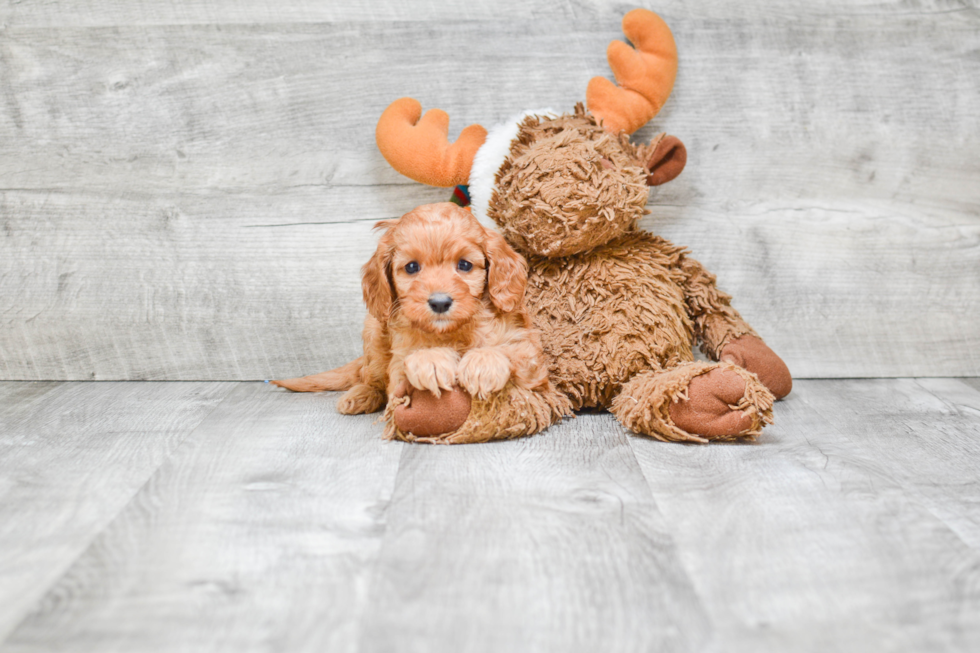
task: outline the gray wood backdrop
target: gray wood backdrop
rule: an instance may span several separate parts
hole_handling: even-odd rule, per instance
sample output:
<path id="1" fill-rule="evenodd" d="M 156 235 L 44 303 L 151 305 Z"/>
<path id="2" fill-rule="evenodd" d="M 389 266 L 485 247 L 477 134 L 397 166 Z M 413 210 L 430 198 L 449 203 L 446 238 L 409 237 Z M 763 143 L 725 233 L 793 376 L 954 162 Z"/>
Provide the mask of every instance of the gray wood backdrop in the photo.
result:
<path id="1" fill-rule="evenodd" d="M 592 75 L 609 73 L 603 52 L 632 4 L 608 1 L 422 2 L 203 0 L 157 2 L 27 0 L 0 4 L 0 379 L 258 379 L 320 371 L 358 355 L 361 316 L 358 269 L 373 249 L 372 222 L 402 214 L 417 204 L 447 199 L 447 192 L 414 184 L 391 170 L 373 145 L 374 121 L 389 101 L 406 94 L 451 113 L 451 135 L 473 121 L 489 126 L 524 108 L 572 108 Z M 980 375 L 980 15 L 975 1 L 662 0 L 646 5 L 662 14 L 675 32 L 682 60 L 674 94 L 659 117 L 637 136 L 666 129 L 688 145 L 689 167 L 679 179 L 653 194 L 646 227 L 690 248 L 715 273 L 741 311 L 800 377 Z"/>

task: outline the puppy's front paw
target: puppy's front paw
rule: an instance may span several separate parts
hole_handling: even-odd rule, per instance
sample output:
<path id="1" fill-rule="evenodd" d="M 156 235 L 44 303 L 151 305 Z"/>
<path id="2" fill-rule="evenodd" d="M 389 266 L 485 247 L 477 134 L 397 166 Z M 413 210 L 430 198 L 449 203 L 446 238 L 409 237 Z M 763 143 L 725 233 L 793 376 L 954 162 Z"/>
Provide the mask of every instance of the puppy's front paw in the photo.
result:
<path id="1" fill-rule="evenodd" d="M 442 347 L 418 350 L 406 357 L 404 363 L 406 379 L 415 388 L 432 392 L 436 397 L 440 396 L 442 390 L 451 390 L 456 381 L 459 356 L 455 350 L 448 348 Z"/>
<path id="2" fill-rule="evenodd" d="M 485 399 L 492 393 L 501 390 L 509 380 L 511 375 L 510 362 L 506 355 L 494 348 L 479 348 L 470 351 L 461 360 L 457 373 L 457 379 L 460 385 L 468 391 L 472 396 Z"/>

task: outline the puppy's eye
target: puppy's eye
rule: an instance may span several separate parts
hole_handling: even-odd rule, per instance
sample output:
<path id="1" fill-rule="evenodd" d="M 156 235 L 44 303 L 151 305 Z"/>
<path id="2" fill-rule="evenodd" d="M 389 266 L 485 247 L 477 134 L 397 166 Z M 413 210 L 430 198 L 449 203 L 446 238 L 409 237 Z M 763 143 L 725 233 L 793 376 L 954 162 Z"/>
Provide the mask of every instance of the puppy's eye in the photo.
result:
<path id="1" fill-rule="evenodd" d="M 457 265 L 458 269 L 463 272 L 467 272 L 471 270 L 473 266 L 472 263 L 464 259 L 460 259 Z"/>
<path id="2" fill-rule="evenodd" d="M 409 275 L 419 272 L 420 266 L 417 262 L 411 261 L 405 265 L 405 269 L 406 273 L 411 274 Z"/>

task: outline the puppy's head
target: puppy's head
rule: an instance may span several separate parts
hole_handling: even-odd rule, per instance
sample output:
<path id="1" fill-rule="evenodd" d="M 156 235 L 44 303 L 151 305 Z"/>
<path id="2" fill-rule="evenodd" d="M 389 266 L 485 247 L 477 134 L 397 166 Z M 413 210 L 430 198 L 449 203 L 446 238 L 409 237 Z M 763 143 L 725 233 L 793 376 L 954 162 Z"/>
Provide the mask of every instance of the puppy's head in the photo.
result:
<path id="1" fill-rule="evenodd" d="M 441 203 L 421 206 L 397 220 L 379 222 L 375 227 L 384 230 L 376 252 L 363 268 L 362 287 L 365 301 L 371 314 L 380 321 L 387 323 L 394 311 L 401 312 L 416 328 L 433 333 L 447 333 L 470 321 L 486 300 L 502 312 L 510 312 L 518 308 L 522 302 L 527 280 L 527 264 L 498 233 L 485 229 L 469 212 L 451 203 Z"/>

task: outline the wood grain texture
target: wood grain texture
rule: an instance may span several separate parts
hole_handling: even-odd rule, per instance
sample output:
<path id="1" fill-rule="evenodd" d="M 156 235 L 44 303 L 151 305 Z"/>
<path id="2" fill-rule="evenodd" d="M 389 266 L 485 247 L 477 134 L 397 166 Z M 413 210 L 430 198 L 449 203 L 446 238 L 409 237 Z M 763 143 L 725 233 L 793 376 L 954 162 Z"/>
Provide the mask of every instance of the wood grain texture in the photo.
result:
<path id="1" fill-rule="evenodd" d="M 389 101 L 407 94 L 450 111 L 452 136 L 472 121 L 490 125 L 522 109 L 550 106 L 565 110 L 583 98 L 589 76 L 606 73 L 605 45 L 618 37 L 622 7 L 614 3 L 523 4 L 512 13 L 480 4 L 450 4 L 446 16 L 469 17 L 445 28 L 425 2 L 390 8 L 328 3 L 199 2 L 145 6 L 103 0 L 84 11 L 66 3 L 19 3 L 0 8 L 4 36 L 0 43 L 0 295 L 17 299 L 1 307 L 0 376 L 10 379 L 252 379 L 320 370 L 356 356 L 360 309 L 355 279 L 373 244 L 367 233 L 351 236 L 347 222 L 391 217 L 446 193 L 413 185 L 388 168 L 373 144 L 374 121 Z M 961 2 L 727 3 L 712 1 L 655 6 L 672 25 L 682 55 L 674 97 L 640 139 L 666 128 L 688 144 L 689 167 L 679 179 L 654 192 L 647 227 L 691 248 L 798 376 L 979 375 L 980 284 L 980 106 L 975 102 L 980 76 L 980 10 Z M 298 269 L 323 271 L 326 254 L 338 284 L 311 302 L 310 281 Z M 257 229 L 255 224 L 279 224 L 292 235 Z"/>
<path id="2" fill-rule="evenodd" d="M 958 380 L 975 389 L 980 390 L 980 378 L 963 378 Z"/>
<path id="3" fill-rule="evenodd" d="M 395 0 L 330 2 L 311 0 L 291 0 L 287 2 L 275 2 L 271 0 L 168 0 L 144 4 L 117 0 L 98 0 L 83 7 L 63 0 L 48 0 L 26 3 L 13 0 L 0 7 L 0 20 L 8 26 L 23 27 L 92 27 L 144 25 L 153 26 L 157 25 L 323 23 L 351 21 L 384 22 L 390 21 L 439 22 L 492 19 L 504 15 L 527 20 L 533 16 L 534 4 L 512 0 L 492 2 L 399 2 Z"/>
<path id="4" fill-rule="evenodd" d="M 980 454 L 980 392 L 955 379 L 897 379 L 870 383 L 847 381 L 835 386 L 832 401 L 827 396 L 832 390 L 818 383 L 808 395 L 821 403 L 819 409 L 832 424 L 853 434 L 855 447 L 860 447 L 896 480 L 906 492 L 952 529 L 962 541 L 980 551 Z M 980 589 L 980 579 L 974 579 L 973 591 Z"/>
<path id="5" fill-rule="evenodd" d="M 499 18 L 504 15 L 510 20 L 544 20 L 573 17 L 580 19 L 604 17 L 612 11 L 623 11 L 621 3 L 602 0 L 583 2 L 548 3 L 537 0 L 522 2 L 502 2 L 498 0 L 450 0 L 442 3 L 381 1 L 367 2 L 362 0 L 337 3 L 316 2 L 312 0 L 291 0 L 287 3 L 264 0 L 196 0 L 156 2 L 146 5 L 118 0 L 96 0 L 80 5 L 62 0 L 37 0 L 30 2 L 8 0 L 0 9 L 0 20 L 4 25 L 18 27 L 64 27 L 87 26 L 257 23 L 262 24 L 353 21 L 375 22 L 396 21 L 437 22 Z M 820 3 L 802 3 L 798 0 L 772 0 L 766 3 L 732 3 L 721 0 L 703 0 L 693 3 L 682 0 L 659 0 L 654 8 L 665 15 L 676 16 L 765 19 L 775 17 L 831 17 L 857 10 L 867 13 L 888 12 L 909 16 L 928 16 L 939 13 L 971 10 L 969 0 L 836 0 Z"/>
<path id="6" fill-rule="evenodd" d="M 402 444 L 382 441 L 374 416 L 346 417 L 334 412 L 335 395 L 291 394 L 263 384 L 240 384 L 183 444 L 78 559 L 0 648 L 5 651 L 71 650 L 76 651 L 192 651 L 196 650 L 351 651 L 360 615 L 365 608 L 369 574 L 384 531 L 385 514 Z"/>
<path id="7" fill-rule="evenodd" d="M 608 415 L 584 415 L 549 429 L 545 435 L 487 446 L 433 447 L 414 446 L 405 448 L 389 513 L 389 521 L 371 589 L 371 606 L 361 627 L 362 651 L 699 651 L 709 626 L 688 577 L 678 564 L 678 554 L 629 447 L 626 435 Z"/>
<path id="8" fill-rule="evenodd" d="M 161 197 L 144 195 L 107 202 L 76 202 L 73 195 L 33 195 L 16 199 L 20 217 L 6 240 L 16 243 L 10 256 L 0 259 L 5 296 L 12 299 L 4 314 L 10 326 L 0 331 L 0 371 L 6 377 L 73 378 L 85 369 L 87 378 L 102 379 L 122 376 L 133 379 L 274 378 L 321 371 L 360 355 L 363 316 L 359 271 L 376 244 L 372 220 L 335 223 L 336 229 L 324 233 L 323 217 L 339 219 L 335 214 L 320 215 L 324 196 L 254 198 L 242 203 L 193 195 Z M 112 235 L 91 229 L 103 216 L 115 215 Z M 283 219 L 282 208 L 299 205 L 304 209 Z M 40 360 L 41 351 L 57 352 L 50 361 Z M 38 250 L 60 253 L 52 256 L 32 256 Z M 35 303 L 43 295 L 46 306 Z"/>
<path id="9" fill-rule="evenodd" d="M 789 399 L 775 405 L 776 425 L 766 429 L 758 444 L 683 448 L 641 438 L 629 439 L 714 629 L 705 651 L 788 651 L 866 650 L 895 651 L 968 651 L 980 644 L 980 551 L 936 506 L 963 507 L 977 478 L 929 478 L 942 462 L 957 471 L 980 464 L 975 435 L 977 416 L 971 418 L 972 428 L 949 434 L 944 443 L 931 442 L 932 430 L 907 423 L 900 436 L 887 414 L 928 416 L 919 410 L 938 399 L 914 384 L 901 394 L 893 392 L 897 381 L 799 381 Z M 880 402 L 878 410 L 854 412 L 858 394 L 872 394 Z M 932 506 L 922 503 L 923 493 L 907 482 L 910 475 L 932 490 Z M 919 452 L 928 448 L 934 463 L 921 468 Z"/>
<path id="10" fill-rule="evenodd" d="M 171 384 L 48 384 L 0 383 L 0 572 L 0 642 L 5 637 L 126 504 L 171 453 L 232 388 L 227 385 L 211 383 Z"/>
<path id="11" fill-rule="evenodd" d="M 609 414 L 586 414 L 530 439 L 469 446 L 441 447 L 383 442 L 373 416 L 343 417 L 334 412 L 338 393 L 290 394 L 263 384 L 65 383 L 0 383 L 0 652 L 81 651 L 488 651 L 704 651 L 729 653 L 844 650 L 893 652 L 972 651 L 980 647 L 980 504 L 976 471 L 980 464 L 980 381 L 951 379 L 801 380 L 756 444 L 699 446 L 671 445 L 626 433 Z"/>

